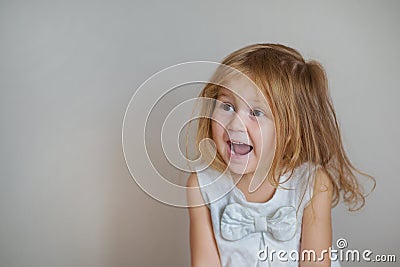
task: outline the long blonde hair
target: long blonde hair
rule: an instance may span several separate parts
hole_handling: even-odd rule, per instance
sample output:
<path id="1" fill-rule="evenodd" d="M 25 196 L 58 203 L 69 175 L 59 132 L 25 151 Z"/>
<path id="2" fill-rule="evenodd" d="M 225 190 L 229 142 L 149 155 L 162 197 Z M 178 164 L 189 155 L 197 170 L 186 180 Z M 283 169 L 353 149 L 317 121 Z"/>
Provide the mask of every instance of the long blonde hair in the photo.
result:
<path id="1" fill-rule="evenodd" d="M 221 64 L 237 70 L 247 75 L 264 94 L 274 116 L 276 136 L 276 149 L 269 173 L 276 174 L 272 176 L 271 182 L 277 187 L 280 176 L 288 171 L 292 171 L 297 167 L 306 162 L 310 162 L 322 167 L 326 172 L 333 184 L 333 206 L 337 205 L 341 196 L 351 210 L 357 210 L 363 207 L 365 203 L 365 197 L 356 176 L 357 173 L 368 177 L 375 183 L 374 178 L 354 167 L 347 156 L 343 147 L 341 134 L 335 112 L 329 92 L 326 73 L 324 69 L 318 62 L 313 60 L 306 62 L 296 50 L 280 44 L 253 44 L 233 52 L 224 59 Z M 202 106 L 204 117 L 199 120 L 196 142 L 199 146 L 202 139 L 212 137 L 210 116 L 214 107 L 209 101 L 207 105 Z M 213 82 L 209 82 L 199 96 L 213 99 L 217 99 L 220 86 Z M 211 165 L 216 169 L 222 170 L 227 167 L 218 152 Z M 212 80 L 219 80 L 217 72 Z"/>

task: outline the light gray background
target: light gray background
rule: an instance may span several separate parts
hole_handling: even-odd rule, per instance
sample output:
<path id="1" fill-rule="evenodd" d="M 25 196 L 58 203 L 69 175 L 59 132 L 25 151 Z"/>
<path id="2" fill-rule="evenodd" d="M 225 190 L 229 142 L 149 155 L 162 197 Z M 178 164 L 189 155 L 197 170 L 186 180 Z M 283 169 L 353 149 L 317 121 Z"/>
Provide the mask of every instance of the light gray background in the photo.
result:
<path id="1" fill-rule="evenodd" d="M 400 63 L 399 1 L 141 1 L 0 1 L 0 100 L 1 131 L 0 146 L 0 266 L 189 266 L 188 218 L 186 210 L 163 205 L 147 196 L 133 181 L 125 165 L 121 145 L 121 125 L 126 106 L 136 89 L 151 75 L 165 67 L 186 61 L 199 60 L 219 61 L 227 54 L 245 45 L 258 42 L 279 42 L 296 48 L 307 58 L 317 58 L 326 67 L 333 99 L 342 129 L 345 147 L 354 164 L 377 177 L 377 187 L 362 212 L 350 213 L 341 205 L 333 210 L 335 238 L 345 237 L 352 249 L 371 249 L 376 253 L 395 254 L 399 257 L 400 242 L 398 194 L 400 188 L 399 175 L 399 79 Z M 371 264 L 367 266 L 397 266 L 397 264 Z M 343 266 L 363 266 L 367 264 L 348 263 Z M 142 161 L 143 155 L 138 155 L 138 162 Z"/>

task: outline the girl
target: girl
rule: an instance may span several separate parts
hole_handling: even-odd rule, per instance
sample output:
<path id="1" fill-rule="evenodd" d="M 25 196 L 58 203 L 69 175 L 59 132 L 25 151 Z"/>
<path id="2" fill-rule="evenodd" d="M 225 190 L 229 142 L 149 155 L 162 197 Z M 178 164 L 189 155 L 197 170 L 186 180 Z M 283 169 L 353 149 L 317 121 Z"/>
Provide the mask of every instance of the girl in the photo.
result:
<path id="1" fill-rule="evenodd" d="M 337 205 L 341 195 L 352 211 L 361 208 L 366 202 L 355 176 L 356 172 L 373 178 L 357 170 L 350 162 L 344 151 L 334 109 L 328 92 L 326 74 L 321 65 L 315 61 L 306 62 L 296 50 L 279 44 L 255 44 L 240 49 L 227 56 L 215 73 L 212 79 L 201 92 L 202 106 L 202 116 L 198 123 L 197 145 L 202 153 L 204 164 L 198 166 L 188 179 L 187 186 L 190 223 L 191 266 L 339 266 L 338 262 L 330 259 L 332 240 L 331 207 Z M 212 146 L 205 146 L 203 140 L 213 140 Z"/>

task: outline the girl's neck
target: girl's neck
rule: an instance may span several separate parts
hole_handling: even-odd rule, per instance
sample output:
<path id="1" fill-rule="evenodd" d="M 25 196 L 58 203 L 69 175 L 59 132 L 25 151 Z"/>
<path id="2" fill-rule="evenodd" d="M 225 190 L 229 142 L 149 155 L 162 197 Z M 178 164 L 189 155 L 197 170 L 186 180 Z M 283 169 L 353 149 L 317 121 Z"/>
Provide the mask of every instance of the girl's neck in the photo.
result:
<path id="1" fill-rule="evenodd" d="M 239 174 L 231 174 L 233 180 L 237 188 L 242 192 L 245 197 L 247 201 L 252 202 L 265 203 L 273 197 L 276 188 L 271 184 L 266 176 L 256 176 L 252 173 L 243 175 Z"/>
<path id="2" fill-rule="evenodd" d="M 258 188 L 260 184 L 263 184 L 268 183 L 269 185 L 269 182 L 267 178 L 267 175 L 257 175 L 254 173 L 239 174 L 231 173 L 231 177 L 232 177 L 235 184 L 236 184 L 246 185 L 248 187 L 252 182 L 252 188 L 254 189 Z"/>

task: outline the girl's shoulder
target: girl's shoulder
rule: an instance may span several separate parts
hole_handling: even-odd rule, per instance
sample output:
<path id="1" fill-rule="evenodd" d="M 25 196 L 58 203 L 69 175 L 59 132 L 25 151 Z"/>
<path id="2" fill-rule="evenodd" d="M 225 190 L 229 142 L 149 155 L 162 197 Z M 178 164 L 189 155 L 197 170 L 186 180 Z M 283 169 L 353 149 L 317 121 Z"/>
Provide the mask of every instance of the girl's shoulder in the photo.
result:
<path id="1" fill-rule="evenodd" d="M 297 188 L 301 187 L 301 185 L 308 186 L 312 185 L 314 182 L 315 176 L 319 167 L 320 166 L 310 162 L 305 162 L 300 165 L 294 168 L 293 170 L 286 172 L 280 180 L 282 185 Z"/>
<path id="2" fill-rule="evenodd" d="M 229 175 L 225 172 L 221 172 L 215 169 L 210 166 L 201 165 L 195 168 L 195 173 L 197 177 L 198 186 L 203 196 L 204 201 L 207 205 L 220 199 L 227 195 L 233 189 L 234 185 Z"/>
<path id="3" fill-rule="evenodd" d="M 316 193 L 323 191 L 331 191 L 333 186 L 331 181 L 322 166 L 309 162 L 305 162 L 296 168 L 285 177 L 284 181 L 281 185 L 285 188 L 291 189 L 291 192 L 296 200 L 297 206 L 301 208 L 304 208 L 308 206 Z"/>

